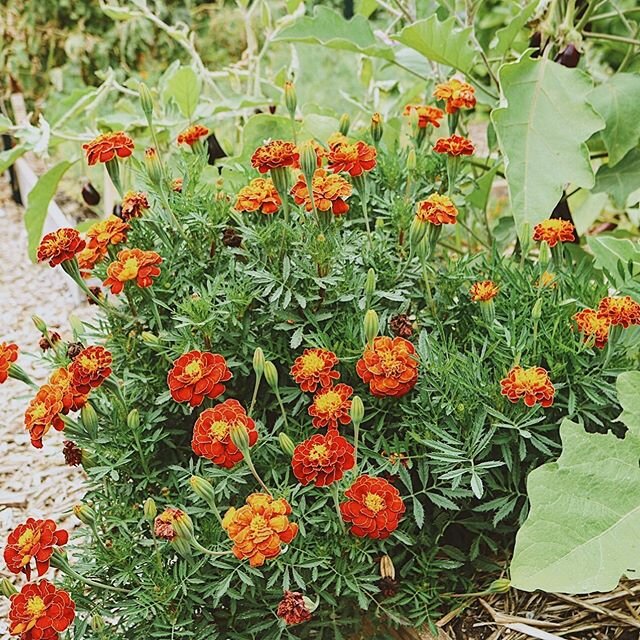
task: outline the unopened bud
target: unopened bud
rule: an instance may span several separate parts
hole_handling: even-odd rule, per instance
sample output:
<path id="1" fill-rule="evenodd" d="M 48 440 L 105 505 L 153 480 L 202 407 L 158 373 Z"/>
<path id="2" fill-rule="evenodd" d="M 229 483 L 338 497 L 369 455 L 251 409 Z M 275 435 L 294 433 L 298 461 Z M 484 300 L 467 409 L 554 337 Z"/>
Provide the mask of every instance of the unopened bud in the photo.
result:
<path id="1" fill-rule="evenodd" d="M 501 578 L 493 581 L 489 587 L 488 591 L 492 593 L 505 593 L 509 591 L 511 587 L 511 581 L 505 578 Z"/>
<path id="2" fill-rule="evenodd" d="M 96 411 L 92 404 L 87 401 L 85 405 L 82 407 L 80 415 L 81 421 L 84 426 L 92 437 L 97 436 L 98 426 L 98 416 Z"/>
<path id="3" fill-rule="evenodd" d="M 104 630 L 105 624 L 103 617 L 100 614 L 96 613 L 91 616 L 90 622 L 90 626 L 93 631 L 98 633 Z"/>
<path id="4" fill-rule="evenodd" d="M 12 583 L 5 577 L 0 583 L 0 592 L 4 597 L 9 598 L 18 592 Z"/>
<path id="5" fill-rule="evenodd" d="M 43 319 L 36 315 L 32 315 L 32 320 L 36 328 L 40 333 L 45 334 L 47 331 L 47 326 Z"/>
<path id="6" fill-rule="evenodd" d="M 547 242 L 542 242 L 540 246 L 539 253 L 538 261 L 542 268 L 546 268 L 551 260 L 551 250 Z"/>
<path id="7" fill-rule="evenodd" d="M 364 291 L 367 298 L 370 299 L 375 292 L 376 286 L 376 273 L 373 268 L 369 268 L 366 279 Z"/>
<path id="8" fill-rule="evenodd" d="M 338 126 L 339 131 L 343 136 L 347 136 L 350 128 L 351 122 L 349 114 L 345 113 L 340 117 L 339 124 L 339 128 Z"/>
<path id="9" fill-rule="evenodd" d="M 383 126 L 383 119 L 380 113 L 377 112 L 372 115 L 370 126 L 370 131 L 372 139 L 375 145 L 379 143 L 382 138 L 384 129 Z"/>
<path id="10" fill-rule="evenodd" d="M 142 342 L 150 346 L 156 346 L 160 344 L 160 340 L 159 337 L 152 333 L 147 331 L 143 331 L 140 335 Z"/>
<path id="11" fill-rule="evenodd" d="M 359 396 L 353 396 L 350 411 L 350 416 L 353 423 L 357 426 L 361 424 L 364 418 L 364 406 L 362 401 Z"/>
<path id="12" fill-rule="evenodd" d="M 424 237 L 426 233 L 428 228 L 428 224 L 416 216 L 415 216 L 412 221 L 409 232 L 409 240 L 412 247 L 416 248 L 420 244 Z"/>
<path id="13" fill-rule="evenodd" d="M 156 150 L 153 148 L 149 148 L 145 150 L 144 159 L 145 168 L 150 179 L 154 184 L 158 184 L 162 178 L 162 166 Z"/>
<path id="14" fill-rule="evenodd" d="M 380 231 L 384 229 L 385 224 L 384 219 L 383 217 L 376 217 L 375 221 L 374 226 L 375 229 Z"/>
<path id="15" fill-rule="evenodd" d="M 312 180 L 317 167 L 318 158 L 316 149 L 312 141 L 307 141 L 301 146 L 300 153 L 300 166 L 308 184 Z"/>
<path id="16" fill-rule="evenodd" d="M 277 389 L 278 385 L 278 373 L 276 368 L 274 364 L 270 361 L 266 361 L 264 368 L 264 375 L 267 382 L 272 389 Z"/>
<path id="17" fill-rule="evenodd" d="M 364 321 L 364 327 L 365 335 L 367 343 L 371 343 L 378 334 L 379 328 L 379 322 L 377 313 L 373 309 L 369 309 L 365 314 Z"/>
<path id="18" fill-rule="evenodd" d="M 199 476 L 192 476 L 189 481 L 191 487 L 195 494 L 202 498 L 205 502 L 210 503 L 215 502 L 215 492 L 211 483 L 204 478 Z"/>
<path id="19" fill-rule="evenodd" d="M 249 451 L 250 444 L 249 435 L 244 425 L 236 423 L 229 428 L 229 436 L 232 442 L 237 448 L 241 452 L 244 454 Z"/>
<path id="20" fill-rule="evenodd" d="M 138 431 L 140 424 L 140 415 L 138 410 L 134 408 L 129 413 L 127 417 L 127 426 L 133 431 Z"/>
<path id="21" fill-rule="evenodd" d="M 291 438 L 284 432 L 280 432 L 278 437 L 281 448 L 283 452 L 291 457 L 293 456 L 295 448 L 295 444 Z"/>
<path id="22" fill-rule="evenodd" d="M 253 368 L 256 375 L 259 379 L 263 375 L 265 367 L 265 358 L 263 350 L 259 347 L 257 347 L 254 352 L 253 359 Z"/>
<path id="23" fill-rule="evenodd" d="M 138 88 L 141 105 L 146 117 L 150 125 L 152 121 L 153 111 L 153 101 L 151 93 L 149 89 L 145 83 L 140 83 Z"/>
<path id="24" fill-rule="evenodd" d="M 143 512 L 146 519 L 151 521 L 154 520 L 157 514 L 157 507 L 154 499 L 150 497 L 145 500 L 143 507 Z"/>
<path id="25" fill-rule="evenodd" d="M 380 576 L 383 578 L 387 578 L 395 581 L 395 567 L 392 560 L 389 555 L 385 555 L 381 558 L 380 565 Z"/>
<path id="26" fill-rule="evenodd" d="M 73 511 L 74 515 L 83 523 L 92 526 L 95 524 L 96 514 L 94 510 L 86 504 L 80 503 L 73 506 Z"/>
<path id="27" fill-rule="evenodd" d="M 189 540 L 193 539 L 194 533 L 194 528 L 193 523 L 189 515 L 185 512 L 181 512 L 175 519 L 173 523 L 174 530 L 178 538 L 185 540 Z"/>
<path id="28" fill-rule="evenodd" d="M 532 319 L 536 321 L 540 319 L 542 315 L 542 298 L 538 298 L 535 303 L 532 309 L 531 314 Z"/>
<path id="29" fill-rule="evenodd" d="M 190 540 L 186 539 L 176 536 L 171 541 L 171 546 L 175 549 L 177 553 L 185 558 L 189 558 L 191 555 L 191 545 Z"/>
<path id="30" fill-rule="evenodd" d="M 294 118 L 295 116 L 297 105 L 297 97 L 294 83 L 291 81 L 286 81 L 284 87 L 284 95 L 285 105 L 291 117 Z"/>
<path id="31" fill-rule="evenodd" d="M 409 151 L 407 155 L 406 164 L 406 168 L 409 173 L 411 173 L 415 171 L 417 167 L 417 156 L 414 146 Z"/>

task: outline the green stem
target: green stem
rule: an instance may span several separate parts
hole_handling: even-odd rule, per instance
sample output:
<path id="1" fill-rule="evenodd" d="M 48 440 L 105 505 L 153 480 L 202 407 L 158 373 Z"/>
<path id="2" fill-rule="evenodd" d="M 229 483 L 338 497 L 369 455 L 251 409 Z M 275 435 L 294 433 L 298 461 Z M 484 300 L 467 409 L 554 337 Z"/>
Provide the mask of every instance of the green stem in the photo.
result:
<path id="1" fill-rule="evenodd" d="M 288 430 L 288 424 L 286 412 L 278 388 L 274 390 L 276 397 L 283 419 L 284 425 Z"/>
<path id="2" fill-rule="evenodd" d="M 213 551 L 208 549 L 202 545 L 196 540 L 192 538 L 191 543 L 194 548 L 210 556 L 218 557 L 221 556 L 228 555 L 232 553 L 230 550 L 222 551 Z"/>
<path id="3" fill-rule="evenodd" d="M 272 496 L 271 492 L 259 475 L 253 463 L 249 449 L 246 449 L 246 451 L 242 451 L 245 461 L 248 467 L 255 478 L 264 491 L 270 496 Z"/>
<path id="4" fill-rule="evenodd" d="M 368 185 L 364 174 L 354 177 L 354 184 L 358 192 L 360 197 L 362 210 L 364 218 L 370 249 L 373 249 L 373 243 L 368 212 Z"/>
<path id="5" fill-rule="evenodd" d="M 425 285 L 425 289 L 430 309 L 434 318 L 436 317 L 437 313 L 434 301 L 431 292 L 431 287 L 428 272 L 427 262 L 425 258 L 422 258 L 421 260 L 423 280 Z"/>
<path id="6" fill-rule="evenodd" d="M 262 377 L 262 375 L 257 375 L 255 381 L 254 388 L 248 414 L 250 417 L 252 414 L 257 400 L 257 396 Z"/>
<path id="7" fill-rule="evenodd" d="M 628 37 L 602 33 L 584 31 L 583 34 L 585 37 L 593 39 L 598 39 L 629 44 L 634 46 L 640 46 L 640 40 L 633 38 Z"/>
<path id="8" fill-rule="evenodd" d="M 357 473 L 358 463 L 358 458 L 359 436 L 359 430 L 360 424 L 354 421 L 354 465 L 353 470 L 354 468 L 354 473 Z"/>
<path id="9" fill-rule="evenodd" d="M 338 492 L 338 488 L 335 482 L 329 486 L 332 494 L 337 515 L 340 525 L 342 531 L 346 532 L 345 524 L 341 513 Z"/>

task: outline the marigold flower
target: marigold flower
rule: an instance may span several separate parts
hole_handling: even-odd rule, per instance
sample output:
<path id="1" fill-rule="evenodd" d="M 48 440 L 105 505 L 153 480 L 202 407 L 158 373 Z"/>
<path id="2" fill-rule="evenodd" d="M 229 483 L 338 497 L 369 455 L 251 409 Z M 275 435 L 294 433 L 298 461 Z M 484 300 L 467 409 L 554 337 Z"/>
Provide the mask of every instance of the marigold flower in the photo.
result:
<path id="1" fill-rule="evenodd" d="M 37 520 L 29 517 L 26 522 L 19 525 L 9 534 L 4 552 L 4 559 L 10 572 L 17 574 L 24 572 L 28 581 L 31 577 L 31 561 L 34 559 L 38 576 L 44 575 L 49 568 L 50 559 L 56 546 L 64 546 L 68 541 L 68 532 L 58 528 L 54 520 Z"/>
<path id="2" fill-rule="evenodd" d="M 573 317 L 577 324 L 579 330 L 584 336 L 584 341 L 587 342 L 593 340 L 593 344 L 598 348 L 603 348 L 607 343 L 611 324 L 611 320 L 606 316 L 600 316 L 595 310 L 587 308 L 575 314 Z"/>
<path id="3" fill-rule="evenodd" d="M 615 296 L 613 297 L 605 297 L 600 301 L 597 312 L 600 317 L 608 318 L 612 325 L 619 325 L 625 328 L 634 325 L 640 325 L 640 305 L 629 296 Z"/>
<path id="4" fill-rule="evenodd" d="M 499 292 L 499 287 L 491 280 L 475 282 L 470 289 L 470 295 L 473 302 L 488 302 L 497 296 Z"/>
<path id="5" fill-rule="evenodd" d="M 537 402 L 543 407 L 549 407 L 553 404 L 555 389 L 550 379 L 547 371 L 541 367 L 534 367 L 527 369 L 517 366 L 512 368 L 504 379 L 500 381 L 501 387 L 501 394 L 506 396 L 512 403 L 517 403 L 520 398 L 524 398 L 525 405 L 532 408 Z"/>
<path id="6" fill-rule="evenodd" d="M 296 477 L 303 486 L 312 482 L 319 487 L 327 486 L 341 479 L 346 471 L 352 469 L 355 463 L 354 456 L 354 447 L 334 429 L 324 434 L 315 434 L 295 447 L 292 459 L 292 468 Z"/>
<path id="7" fill-rule="evenodd" d="M 345 144 L 349 144 L 349 140 L 346 135 L 340 132 L 335 132 L 330 135 L 327 141 L 327 146 L 331 149 L 338 146 Z"/>
<path id="8" fill-rule="evenodd" d="M 570 221 L 559 219 L 547 219 L 534 227 L 533 241 L 547 242 L 550 248 L 561 242 L 571 242 L 575 241 L 575 227 Z"/>
<path id="9" fill-rule="evenodd" d="M 418 202 L 416 216 L 421 222 L 427 222 L 435 225 L 450 224 L 455 224 L 457 220 L 458 210 L 448 196 L 442 194 L 434 193 L 424 200 Z"/>
<path id="10" fill-rule="evenodd" d="M 85 248 L 85 242 L 76 230 L 71 228 L 61 228 L 45 235 L 42 239 L 37 250 L 37 259 L 39 262 L 48 261 L 51 267 L 72 259 Z"/>
<path id="11" fill-rule="evenodd" d="M 262 174 L 266 173 L 273 169 L 299 166 L 299 151 L 295 144 L 291 142 L 280 140 L 273 140 L 260 147 L 258 147 L 252 156 L 251 161 L 252 166 Z"/>
<path id="12" fill-rule="evenodd" d="M 178 177 L 174 179 L 173 179 L 171 183 L 171 187 L 172 191 L 179 193 L 181 193 L 183 188 L 183 179 L 182 177 Z"/>
<path id="13" fill-rule="evenodd" d="M 124 131 L 104 133 L 82 146 L 85 151 L 88 165 L 92 166 L 98 163 L 105 163 L 114 159 L 115 157 L 124 158 L 131 156 L 134 149 L 134 142 Z"/>
<path id="14" fill-rule="evenodd" d="M 356 371 L 365 384 L 369 384 L 370 391 L 374 396 L 381 397 L 389 396 L 400 397 L 412 390 L 418 380 L 418 362 L 413 344 L 402 337 L 391 338 L 386 336 L 379 336 L 366 346 L 362 358 L 357 362 Z"/>
<path id="15" fill-rule="evenodd" d="M 19 348 L 16 344 L 12 343 L 2 342 L 0 345 L 0 384 L 5 383 L 9 375 L 9 371 L 12 364 L 17 361 Z"/>
<path id="16" fill-rule="evenodd" d="M 137 218 L 142 216 L 145 210 L 149 209 L 149 204 L 148 199 L 145 193 L 129 191 L 124 195 L 121 205 L 121 210 L 120 214 L 123 221 L 128 222 L 133 218 Z"/>
<path id="17" fill-rule="evenodd" d="M 110 287 L 112 294 L 120 294 L 124 288 L 126 282 L 135 280 L 138 287 L 146 288 L 151 286 L 154 278 L 160 276 L 160 269 L 157 265 L 162 264 L 162 258 L 155 251 L 144 251 L 137 248 L 132 249 L 124 249 L 118 253 L 117 260 L 109 264 L 107 268 L 107 277 L 102 284 L 106 287 Z"/>
<path id="18" fill-rule="evenodd" d="M 83 278 L 87 278 L 90 277 L 92 271 L 96 264 L 100 263 L 107 254 L 107 248 L 98 246 L 91 248 L 86 246 L 77 256 L 78 267 Z"/>
<path id="19" fill-rule="evenodd" d="M 433 94 L 436 99 L 445 101 L 447 113 L 452 114 L 456 113 L 460 109 L 472 109 L 476 106 L 475 89 L 469 84 L 456 78 L 452 78 L 448 82 L 437 85 Z"/>
<path id="20" fill-rule="evenodd" d="M 87 234 L 88 243 L 87 248 L 105 250 L 108 246 L 120 244 L 126 240 L 128 230 L 131 229 L 129 225 L 118 217 L 112 215 L 107 219 L 95 223 L 88 229 Z"/>
<path id="21" fill-rule="evenodd" d="M 20 640 L 58 640 L 59 634 L 65 631 L 71 624 L 75 617 L 75 604 L 66 591 L 57 588 L 45 579 L 38 582 L 25 584 L 19 593 L 14 594 L 11 598 L 9 616 L 9 631 L 10 635 L 20 636 Z"/>
<path id="22" fill-rule="evenodd" d="M 345 494 L 348 500 L 340 504 L 340 510 L 344 521 L 351 524 L 350 532 L 359 537 L 368 537 L 374 539 L 384 539 L 389 537 L 391 533 L 397 529 L 402 515 L 405 511 L 405 506 L 398 490 L 385 479 L 363 475 L 358 477 Z"/>
<path id="23" fill-rule="evenodd" d="M 377 152 L 375 147 L 369 145 L 362 141 L 351 144 L 349 143 L 339 143 L 331 147 L 328 156 L 328 169 L 335 173 L 346 172 L 352 177 L 356 177 L 372 170 L 377 165 Z"/>
<path id="24" fill-rule="evenodd" d="M 260 210 L 264 214 L 272 214 L 276 212 L 282 204 L 281 199 L 271 179 L 267 178 L 256 178 L 238 192 L 236 197 L 235 210 L 243 212 L 251 212 Z"/>
<path id="25" fill-rule="evenodd" d="M 25 414 L 25 428 L 29 431 L 32 445 L 37 448 L 42 448 L 42 438 L 52 427 L 60 432 L 64 428 L 64 424 L 60 416 L 64 409 L 62 397 L 62 392 L 59 387 L 49 384 L 45 384 L 38 391 L 36 395 L 27 407 Z"/>
<path id="26" fill-rule="evenodd" d="M 432 149 L 437 153 L 447 154 L 451 156 L 471 156 L 475 151 L 475 147 L 471 140 L 456 134 L 454 134 L 446 138 L 439 138 Z"/>
<path id="27" fill-rule="evenodd" d="M 191 407 L 199 406 L 203 401 L 205 397 L 214 399 L 223 394 L 226 388 L 223 383 L 231 379 L 232 374 L 228 367 L 225 359 L 222 355 L 206 352 L 192 351 L 180 356 L 174 363 L 173 368 L 168 372 L 167 382 L 173 399 L 178 402 L 184 403 L 188 402 Z"/>
<path id="28" fill-rule="evenodd" d="M 291 367 L 290 374 L 294 380 L 300 387 L 302 391 L 314 393 L 318 387 L 326 387 L 332 385 L 334 380 L 340 379 L 340 373 L 332 369 L 337 365 L 339 361 L 335 354 L 328 350 L 320 348 L 304 349 L 303 354 L 296 359 Z"/>
<path id="29" fill-rule="evenodd" d="M 49 383 L 53 386 L 59 388 L 62 394 L 63 409 L 62 413 L 65 414 L 71 411 L 79 411 L 86 403 L 88 398 L 88 394 L 79 392 L 73 384 L 73 375 L 68 368 L 59 368 L 49 377 Z"/>
<path id="30" fill-rule="evenodd" d="M 330 211 L 337 216 L 344 214 L 349 210 L 349 205 L 344 201 L 352 194 L 352 185 L 344 178 L 337 174 L 331 174 L 323 169 L 316 169 L 312 181 L 313 196 L 316 209 L 320 211 Z M 313 207 L 304 175 L 300 174 L 296 183 L 290 191 L 297 205 L 304 205 L 307 211 L 311 211 Z"/>
<path id="31" fill-rule="evenodd" d="M 542 288 L 550 288 L 552 289 L 557 287 L 557 283 L 555 274 L 547 271 L 544 271 L 540 276 L 540 278 L 536 281 L 535 286 Z"/>
<path id="32" fill-rule="evenodd" d="M 291 507 L 285 499 L 275 499 L 268 494 L 260 493 L 253 493 L 246 500 L 246 504 L 239 509 L 230 508 L 224 516 L 222 526 L 227 532 L 234 545 L 232 551 L 237 559 L 249 559 L 250 565 L 254 567 L 262 566 L 266 560 L 277 557 L 280 553 L 282 544 L 289 544 L 296 536 L 298 532 L 298 524 L 289 521 L 288 517 L 291 513 Z"/>
<path id="33" fill-rule="evenodd" d="M 178 535 L 174 528 L 174 522 L 185 516 L 185 514 L 182 510 L 174 508 L 167 508 L 154 519 L 154 533 L 157 538 L 163 539 L 171 541 Z"/>
<path id="34" fill-rule="evenodd" d="M 277 608 L 277 616 L 285 621 L 286 625 L 293 625 L 302 623 L 310 620 L 312 616 L 305 602 L 304 596 L 299 592 L 294 592 L 285 590 L 283 597 Z"/>
<path id="35" fill-rule="evenodd" d="M 74 358 L 68 369 L 72 376 L 72 384 L 75 388 L 77 392 L 87 394 L 94 388 L 98 388 L 111 373 L 112 356 L 110 352 L 101 346 L 94 345 L 85 348 Z"/>
<path id="36" fill-rule="evenodd" d="M 192 146 L 203 137 L 208 136 L 210 132 L 208 128 L 199 124 L 190 126 L 178 135 L 177 139 L 178 145 L 183 143 Z"/>
<path id="37" fill-rule="evenodd" d="M 247 416 L 246 411 L 236 399 L 228 399 L 212 408 L 207 408 L 200 415 L 195 423 L 192 440 L 192 448 L 195 454 L 211 460 L 215 464 L 225 468 L 231 468 L 243 459 L 243 454 L 232 441 L 229 435 L 230 427 L 240 425 L 246 429 L 250 447 L 256 443 L 258 436 L 253 419 Z"/>
<path id="38" fill-rule="evenodd" d="M 353 388 L 348 385 L 340 383 L 334 386 L 330 386 L 322 388 L 315 394 L 312 405 L 308 409 L 309 415 L 313 417 L 312 423 L 314 427 L 318 428 L 327 427 L 330 429 L 336 429 L 339 424 L 345 425 L 351 422 L 350 412 L 351 406 L 351 397 L 353 393 Z"/>
<path id="39" fill-rule="evenodd" d="M 433 106 L 407 104 L 404 109 L 403 115 L 410 116 L 414 112 L 416 112 L 418 117 L 418 127 L 421 129 L 425 129 L 429 124 L 437 128 L 440 127 L 440 122 L 444 116 L 444 112 L 440 109 Z"/>

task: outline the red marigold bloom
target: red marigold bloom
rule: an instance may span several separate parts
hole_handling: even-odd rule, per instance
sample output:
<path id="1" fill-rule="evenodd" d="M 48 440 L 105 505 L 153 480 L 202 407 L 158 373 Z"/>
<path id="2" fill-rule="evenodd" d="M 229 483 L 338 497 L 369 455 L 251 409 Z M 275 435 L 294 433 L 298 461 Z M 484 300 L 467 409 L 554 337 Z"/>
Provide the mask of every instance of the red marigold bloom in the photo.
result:
<path id="1" fill-rule="evenodd" d="M 16 362 L 18 357 L 18 351 L 19 349 L 17 345 L 13 343 L 2 342 L 0 345 L 0 384 L 4 383 L 7 379 L 9 375 L 9 371 L 12 363 Z"/>
<path id="2" fill-rule="evenodd" d="M 73 258 L 85 248 L 85 242 L 76 230 L 71 228 L 61 228 L 53 232 L 48 233 L 43 237 L 37 250 L 37 258 L 38 262 L 49 261 L 51 268 Z"/>
<path id="3" fill-rule="evenodd" d="M 64 409 L 62 397 L 62 392 L 59 387 L 45 383 L 38 391 L 35 397 L 29 404 L 25 413 L 25 428 L 29 431 L 32 445 L 37 448 L 42 448 L 42 438 L 52 427 L 60 432 L 64 428 L 64 424 L 60 416 Z"/>
<path id="4" fill-rule="evenodd" d="M 294 380 L 300 387 L 302 391 L 314 393 L 318 387 L 326 387 L 332 385 L 334 380 L 338 380 L 340 376 L 339 372 L 332 370 L 339 363 L 338 359 L 334 353 L 328 350 L 319 348 L 304 349 L 303 354 L 296 359 L 291 367 L 290 374 Z"/>
<path id="5" fill-rule="evenodd" d="M 253 419 L 247 416 L 246 411 L 236 399 L 228 399 L 212 408 L 207 408 L 200 415 L 195 423 L 192 440 L 193 451 L 198 455 L 206 458 L 218 465 L 225 468 L 231 468 L 243 459 L 243 453 L 232 443 L 229 433 L 232 426 L 239 425 L 243 426 L 247 432 L 250 447 L 256 443 L 258 436 Z"/>
<path id="6" fill-rule="evenodd" d="M 348 500 L 340 504 L 340 510 L 344 521 L 351 524 L 350 532 L 359 537 L 367 537 L 375 539 L 385 539 L 398 528 L 399 522 L 405 510 L 405 506 L 398 490 L 385 479 L 363 475 L 358 477 L 352 485 L 345 493 Z"/>
<path id="7" fill-rule="evenodd" d="M 202 125 L 197 124 L 189 127 L 179 134 L 177 139 L 178 145 L 183 143 L 192 146 L 203 137 L 208 136 L 210 132 L 208 128 Z"/>
<path id="8" fill-rule="evenodd" d="M 497 296 L 499 292 L 499 287 L 492 280 L 486 280 L 484 281 L 480 281 L 473 284 L 470 289 L 470 295 L 473 302 L 488 302 Z"/>
<path id="9" fill-rule="evenodd" d="M 550 379 L 547 371 L 541 367 L 534 367 L 527 369 L 517 366 L 512 368 L 504 379 L 500 381 L 501 387 L 501 394 L 507 396 L 510 401 L 514 403 L 518 402 L 520 398 L 524 398 L 525 405 L 532 408 L 537 402 L 543 407 L 549 407 L 553 404 L 555 389 Z"/>
<path id="10" fill-rule="evenodd" d="M 94 388 L 98 388 L 111 373 L 112 355 L 104 347 L 95 345 L 85 348 L 77 355 L 69 366 L 69 371 L 72 375 L 72 383 L 77 392 L 87 394 Z"/>
<path id="11" fill-rule="evenodd" d="M 222 526 L 227 532 L 234 545 L 232 551 L 237 559 L 249 559 L 250 565 L 254 567 L 262 566 L 266 560 L 277 557 L 280 553 L 282 544 L 289 544 L 296 536 L 298 532 L 298 524 L 289 521 L 288 517 L 292 512 L 289 503 L 283 499 L 275 499 L 268 494 L 260 493 L 253 493 L 246 500 L 246 504 L 239 509 L 231 507 L 224 516 Z"/>
<path id="12" fill-rule="evenodd" d="M 174 508 L 167 508 L 154 519 L 154 532 L 156 537 L 162 539 L 172 541 L 177 535 L 174 526 L 175 521 L 185 516 L 185 514 L 182 510 Z"/>
<path id="13" fill-rule="evenodd" d="M 447 113 L 452 114 L 456 113 L 459 109 L 470 109 L 474 108 L 476 104 L 475 91 L 471 85 L 456 78 L 452 78 L 448 82 L 437 85 L 433 95 L 436 99 L 445 101 Z"/>
<path id="14" fill-rule="evenodd" d="M 634 325 L 640 325 L 640 305 L 629 296 L 615 296 L 613 297 L 605 297 L 600 301 L 597 312 L 600 317 L 608 318 L 612 325 L 619 325 L 625 328 Z"/>
<path id="15" fill-rule="evenodd" d="M 450 224 L 455 224 L 457 220 L 458 210 L 448 196 L 442 194 L 434 193 L 425 200 L 418 202 L 416 216 L 421 222 L 428 222 L 435 225 Z"/>
<path id="16" fill-rule="evenodd" d="M 357 362 L 356 371 L 365 384 L 369 384 L 370 391 L 374 396 L 381 397 L 389 396 L 400 397 L 412 390 L 418 380 L 418 362 L 413 344 L 402 337 L 391 338 L 386 336 L 379 336 L 366 346 L 362 358 Z"/>
<path id="17" fill-rule="evenodd" d="M 87 231 L 88 249 L 96 249 L 105 250 L 108 246 L 120 244 L 126 240 L 128 230 L 131 229 L 129 225 L 118 217 L 112 215 L 107 219 L 94 223 Z"/>
<path id="18" fill-rule="evenodd" d="M 317 428 L 328 427 L 335 430 L 339 424 L 345 425 L 351 422 L 350 412 L 351 404 L 350 398 L 353 393 L 353 388 L 348 385 L 340 383 L 334 386 L 330 386 L 322 388 L 315 394 L 312 405 L 308 409 L 309 415 L 313 416 L 312 425 Z"/>
<path id="19" fill-rule="evenodd" d="M 16 574 L 24 572 L 28 581 L 31 576 L 31 560 L 35 560 L 38 576 L 44 575 L 49 568 L 50 560 L 55 547 L 65 545 L 68 541 L 68 532 L 58 528 L 54 520 L 37 520 L 29 517 L 26 522 L 17 526 L 9 535 L 4 552 L 4 559 L 10 572 Z"/>
<path id="20" fill-rule="evenodd" d="M 284 595 L 277 609 L 277 616 L 285 621 L 286 625 L 293 625 L 302 623 L 310 620 L 312 616 L 305 602 L 304 597 L 300 592 L 294 592 L 285 590 Z"/>
<path id="21" fill-rule="evenodd" d="M 294 143 L 280 140 L 273 140 L 256 149 L 251 159 L 251 165 L 263 174 L 273 169 L 298 166 L 299 162 L 299 151 Z"/>
<path id="22" fill-rule="evenodd" d="M 344 214 L 349 210 L 349 205 L 344 201 L 352 194 L 352 185 L 344 178 L 337 174 L 329 174 L 325 169 L 316 169 L 312 181 L 313 196 L 316 209 L 320 211 L 330 211 L 337 216 Z M 300 174 L 296 183 L 291 190 L 296 204 L 303 205 L 307 211 L 311 211 L 313 207 L 304 175 Z"/>
<path id="23" fill-rule="evenodd" d="M 366 172 L 370 171 L 376 166 L 377 160 L 377 152 L 375 147 L 369 145 L 362 141 L 359 141 L 353 144 L 347 142 L 336 144 L 330 148 L 328 156 L 328 168 L 335 173 L 345 172 L 354 177 L 359 176 Z"/>
<path id="24" fill-rule="evenodd" d="M 570 221 L 559 219 L 547 219 L 534 227 L 533 241 L 547 242 L 550 248 L 561 242 L 571 242 L 575 241 L 575 227 Z"/>
<path id="25" fill-rule="evenodd" d="M 282 204 L 281 199 L 271 179 L 267 178 L 256 178 L 251 181 L 250 184 L 242 188 L 238 193 L 236 197 L 235 210 L 243 212 L 251 212 L 260 210 L 264 214 L 272 214 L 276 212 Z"/>
<path id="26" fill-rule="evenodd" d="M 65 631 L 71 624 L 75 617 L 75 604 L 66 591 L 57 588 L 45 579 L 38 582 L 25 584 L 19 593 L 12 595 L 9 614 L 9 631 L 10 635 L 20 636 L 20 640 L 58 640 L 59 634 Z"/>
<path id="27" fill-rule="evenodd" d="M 315 434 L 295 447 L 292 459 L 292 468 L 296 477 L 302 485 L 307 485 L 312 482 L 319 487 L 327 486 L 341 479 L 346 471 L 352 469 L 355 463 L 354 456 L 354 447 L 334 429 L 329 431 L 325 434 Z"/>
<path id="28" fill-rule="evenodd" d="M 79 411 L 86 403 L 88 398 L 88 394 L 79 392 L 73 384 L 73 375 L 68 368 L 59 368 L 50 376 L 49 383 L 59 388 L 62 394 L 63 409 L 62 413 L 65 414 L 71 411 Z"/>
<path id="29" fill-rule="evenodd" d="M 107 268 L 107 277 L 102 284 L 106 287 L 110 287 L 112 293 L 117 294 L 121 293 L 126 282 L 135 280 L 138 287 L 145 288 L 152 285 L 153 279 L 160 275 L 160 269 L 157 265 L 162 264 L 162 258 L 155 251 L 144 251 L 137 248 L 132 249 L 124 249 L 118 253 L 117 260 L 109 264 Z"/>
<path id="30" fill-rule="evenodd" d="M 93 140 L 82 145 L 86 153 L 87 163 L 91 166 L 97 163 L 105 163 L 111 161 L 116 157 L 125 158 L 133 154 L 134 146 L 134 141 L 125 133 L 121 131 L 101 134 Z"/>
<path id="31" fill-rule="evenodd" d="M 592 340 L 594 345 L 598 348 L 602 348 L 607 344 L 611 322 L 609 318 L 605 316 L 600 316 L 594 309 L 584 309 L 573 316 L 578 326 L 579 331 L 584 335 L 584 342 Z"/>
<path id="32" fill-rule="evenodd" d="M 407 104 L 404 109 L 403 115 L 410 116 L 414 112 L 416 112 L 418 117 L 418 127 L 422 129 L 426 128 L 429 124 L 437 128 L 440 126 L 440 122 L 444 116 L 444 112 L 440 109 L 433 106 Z"/>
<path id="33" fill-rule="evenodd" d="M 232 373 L 228 368 L 225 358 L 221 355 L 207 352 L 191 351 L 179 357 L 174 363 L 173 368 L 169 371 L 167 379 L 172 398 L 176 401 L 181 403 L 188 402 L 191 407 L 199 406 L 206 397 L 214 399 L 223 394 L 226 388 L 223 383 L 231 379 Z"/>
<path id="34" fill-rule="evenodd" d="M 148 199 L 145 193 L 129 191 L 124 195 L 121 205 L 121 210 L 120 214 L 123 221 L 128 221 L 133 218 L 137 218 L 143 216 L 143 211 L 149 209 L 149 204 Z"/>
<path id="35" fill-rule="evenodd" d="M 454 134 L 446 138 L 439 138 L 432 149 L 437 153 L 443 153 L 452 156 L 471 156 L 475 151 L 475 147 L 471 140 L 455 134 Z"/>

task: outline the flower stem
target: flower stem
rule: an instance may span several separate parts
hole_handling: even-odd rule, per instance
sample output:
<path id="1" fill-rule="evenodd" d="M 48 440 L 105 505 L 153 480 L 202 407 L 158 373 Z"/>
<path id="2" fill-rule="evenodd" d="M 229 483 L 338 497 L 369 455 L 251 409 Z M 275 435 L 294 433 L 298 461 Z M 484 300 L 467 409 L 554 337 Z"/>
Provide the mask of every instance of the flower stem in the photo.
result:
<path id="1" fill-rule="evenodd" d="M 232 553 L 230 550 L 222 551 L 217 551 L 209 550 L 194 539 L 191 542 L 193 547 L 201 552 L 211 556 L 221 556 L 228 555 Z"/>
<path id="2" fill-rule="evenodd" d="M 346 532 L 345 524 L 341 514 L 339 498 L 338 493 L 338 488 L 335 482 L 331 486 L 331 491 L 333 498 L 337 515 L 340 525 L 342 531 Z"/>
<path id="3" fill-rule="evenodd" d="M 250 417 L 252 414 L 257 400 L 257 396 L 262 377 L 262 375 L 256 375 L 256 379 L 255 381 L 254 388 L 248 414 Z"/>
<path id="4" fill-rule="evenodd" d="M 361 175 L 353 177 L 354 184 L 360 196 L 362 210 L 364 218 L 370 249 L 373 249 L 373 243 L 369 219 L 368 212 L 368 188 L 366 179 L 363 173 Z"/>
<path id="5" fill-rule="evenodd" d="M 255 478 L 264 491 L 270 496 L 272 496 L 271 492 L 259 475 L 252 460 L 251 455 L 248 449 L 242 452 L 248 467 Z"/>

